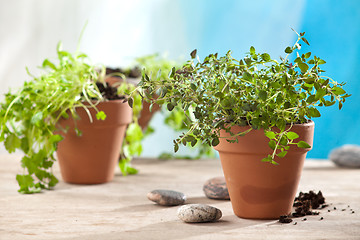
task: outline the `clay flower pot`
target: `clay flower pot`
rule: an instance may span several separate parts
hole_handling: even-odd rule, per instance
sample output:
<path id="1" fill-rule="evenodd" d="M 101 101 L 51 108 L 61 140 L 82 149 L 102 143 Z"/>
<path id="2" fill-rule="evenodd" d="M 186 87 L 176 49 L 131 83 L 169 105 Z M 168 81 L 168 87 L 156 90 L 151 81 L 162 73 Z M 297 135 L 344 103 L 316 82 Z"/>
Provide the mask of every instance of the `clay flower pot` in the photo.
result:
<path id="1" fill-rule="evenodd" d="M 311 149 L 305 149 L 292 145 L 284 158 L 275 158 L 279 165 L 261 162 L 261 159 L 272 153 L 272 149 L 268 145 L 269 140 L 264 134 L 264 130 L 253 130 L 244 136 L 238 138 L 239 143 L 229 143 L 223 138 L 220 139 L 220 144 L 214 148 L 219 152 L 220 158 L 234 213 L 239 217 L 253 219 L 277 219 L 282 215 L 287 215 L 291 213 L 293 201 L 296 195 L 306 154 Z M 299 136 L 298 141 L 302 140 L 312 145 L 313 141 L 314 126 L 314 122 L 310 121 L 308 123 L 293 125 L 291 131 L 296 132 Z M 241 127 L 237 126 L 232 128 L 232 132 L 241 132 L 246 130 L 250 127 Z M 229 133 L 223 130 L 221 130 L 220 137 L 230 137 Z"/>
<path id="2" fill-rule="evenodd" d="M 77 108 L 77 112 L 80 118 L 76 122 L 78 129 L 82 132 L 82 136 L 77 136 L 74 127 L 74 118 L 60 120 L 59 123 L 62 127 L 69 126 L 67 133 L 61 133 L 65 138 L 58 144 L 57 155 L 58 160 L 62 177 L 65 182 L 79 184 L 96 184 L 108 182 L 113 180 L 115 168 L 117 164 L 125 133 L 127 126 L 132 120 L 132 110 L 127 103 L 123 103 L 123 100 L 111 100 L 113 101 L 102 102 L 97 105 L 97 109 L 104 111 L 107 116 L 105 120 L 96 120 L 96 111 L 93 109 L 89 109 L 93 120 L 92 124 L 87 114 L 83 108 Z"/>

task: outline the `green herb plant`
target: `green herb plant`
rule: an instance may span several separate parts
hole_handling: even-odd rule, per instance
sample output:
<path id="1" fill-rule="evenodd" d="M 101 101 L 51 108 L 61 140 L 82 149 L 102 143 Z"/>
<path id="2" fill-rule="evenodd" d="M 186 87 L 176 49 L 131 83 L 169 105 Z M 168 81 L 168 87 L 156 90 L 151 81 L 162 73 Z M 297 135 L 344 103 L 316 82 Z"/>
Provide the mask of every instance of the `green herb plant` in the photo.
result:
<path id="1" fill-rule="evenodd" d="M 144 56 L 136 59 L 136 65 L 143 69 L 143 73 L 150 77 L 152 79 L 165 80 L 169 80 L 169 73 L 174 66 L 180 67 L 179 61 L 172 61 L 163 56 L 156 54 L 150 55 Z M 169 112 L 164 109 L 160 112 L 164 115 L 164 123 L 175 131 L 184 131 L 188 130 L 188 126 L 191 124 L 187 117 L 190 113 L 188 109 L 185 113 L 179 106 L 175 106 L 173 110 Z M 168 152 L 161 153 L 159 157 L 161 159 L 170 159 L 174 158 L 189 159 L 197 159 L 203 157 L 215 157 L 214 150 L 210 146 L 202 144 L 200 142 L 192 147 L 191 147 L 189 143 L 187 146 L 193 148 L 197 150 L 196 156 L 182 155 L 174 155 Z M 154 130 L 150 125 L 146 130 L 144 137 L 154 132 Z M 166 109 L 166 106 L 162 107 Z"/>
<path id="2" fill-rule="evenodd" d="M 298 34 L 298 38 L 294 45 L 285 49 L 286 56 L 279 61 L 271 58 L 268 53 L 257 53 L 254 47 L 251 47 L 249 53 L 242 59 L 237 60 L 231 56 L 231 50 L 224 56 L 220 57 L 216 54 L 211 54 L 202 61 L 198 58 L 195 50 L 190 54 L 192 59 L 179 69 L 173 68 L 167 79 L 155 79 L 145 74 L 139 84 L 143 96 L 152 104 L 165 104 L 170 112 L 179 107 L 185 113 L 188 120 L 187 131 L 180 135 L 174 142 L 174 151 L 177 152 L 180 144 L 189 144 L 193 146 L 199 142 L 212 146 L 219 145 L 219 133 L 222 128 L 231 134 L 231 138 L 225 139 L 229 142 L 237 142 L 238 138 L 253 130 L 263 129 L 265 134 L 269 139 L 269 147 L 274 151 L 261 161 L 277 164 L 275 157 L 284 157 L 291 144 L 303 148 L 310 148 L 309 144 L 303 141 L 297 141 L 299 136 L 290 130 L 293 124 L 305 123 L 310 119 L 322 116 L 317 108 L 331 106 L 337 103 L 340 110 L 346 98 L 350 96 L 343 88 L 344 83 L 339 83 L 326 76 L 321 75 L 324 71 L 319 67 L 327 62 L 309 52 L 300 55 L 301 42 L 309 44 L 304 36 L 305 32 Z M 235 125 L 250 126 L 247 131 L 232 133 L 230 128 Z M 159 97 L 155 99 L 151 97 L 154 93 L 158 93 Z M 289 61 L 293 54 L 297 54 L 293 61 Z"/>
<path id="3" fill-rule="evenodd" d="M 63 129 L 57 129 L 57 123 L 60 118 L 68 118 L 70 114 L 75 120 L 77 116 L 75 108 L 82 107 L 86 110 L 89 108 L 93 108 L 97 111 L 96 118 L 103 120 L 106 118 L 106 113 L 97 110 L 96 104 L 104 99 L 95 82 L 103 82 L 105 75 L 105 68 L 91 65 L 87 56 L 77 50 L 74 54 L 63 50 L 60 42 L 57 47 L 58 64 L 53 63 L 48 58 L 44 60 L 41 68 L 43 72 L 39 77 L 35 77 L 28 72 L 32 80 L 25 82 L 22 88 L 16 93 L 9 92 L 5 95 L 5 99 L 0 105 L 0 141 L 4 143 L 6 149 L 9 153 L 13 153 L 17 149 L 21 150 L 24 154 L 21 161 L 24 172 L 15 176 L 20 187 L 19 192 L 24 193 L 34 193 L 39 192 L 43 189 L 50 189 L 55 186 L 58 180 L 54 175 L 51 168 L 55 162 L 54 154 L 57 148 L 57 144 L 64 138 L 61 135 L 56 133 Z M 118 90 L 118 94 L 125 96 L 127 92 L 134 91 L 134 87 L 128 84 L 124 84 Z M 77 131 L 78 135 L 81 135 L 81 131 Z M 92 122 L 90 113 L 89 117 Z"/>

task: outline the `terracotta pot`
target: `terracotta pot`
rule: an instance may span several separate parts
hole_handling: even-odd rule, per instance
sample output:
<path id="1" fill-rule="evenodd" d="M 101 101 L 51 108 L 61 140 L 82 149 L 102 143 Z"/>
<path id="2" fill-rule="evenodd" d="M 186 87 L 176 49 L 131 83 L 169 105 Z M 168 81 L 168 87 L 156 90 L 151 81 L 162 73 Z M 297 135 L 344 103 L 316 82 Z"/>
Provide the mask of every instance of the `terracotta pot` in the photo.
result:
<path id="1" fill-rule="evenodd" d="M 87 114 L 83 108 L 77 108 L 77 112 L 80 118 L 76 123 L 78 129 L 82 132 L 82 136 L 77 136 L 74 129 L 74 122 L 73 118 L 59 120 L 59 123 L 62 127 L 69 126 L 67 133 L 61 133 L 65 138 L 58 144 L 57 155 L 63 180 L 68 183 L 83 184 L 96 184 L 108 182 L 113 180 L 115 168 L 117 164 L 123 141 L 127 125 L 132 121 L 132 110 L 127 103 L 123 103 L 123 100 L 111 100 L 113 101 L 103 102 L 97 105 L 97 109 L 104 111 L 107 116 L 105 120 L 96 120 L 96 111 L 93 109 L 89 109 L 93 120 L 92 124 Z"/>
<path id="2" fill-rule="evenodd" d="M 296 195 L 306 154 L 311 149 L 303 149 L 299 148 L 295 145 L 291 146 L 287 154 L 284 158 L 275 158 L 279 165 L 274 165 L 269 163 L 261 162 L 261 159 L 272 153 L 272 149 L 268 145 L 269 140 L 264 134 L 264 130 L 253 130 L 243 137 L 239 137 L 239 143 L 230 143 L 222 138 L 219 145 L 215 147 L 219 154 L 234 213 L 239 217 L 253 219 L 277 219 L 282 215 L 287 215 L 291 213 L 293 201 Z M 295 132 L 301 137 L 296 142 L 301 140 L 305 141 L 311 145 L 313 144 L 314 122 L 311 121 L 304 124 L 299 124 L 293 125 L 291 131 Z M 247 130 L 249 127 L 242 127 L 236 126 L 231 129 L 233 133 Z M 231 135 L 222 129 L 220 137 L 228 137 Z"/>
<path id="3" fill-rule="evenodd" d="M 143 101 L 143 106 L 139 116 L 138 123 L 142 129 L 143 130 L 147 128 L 154 114 L 161 109 L 160 105 L 156 104 L 154 104 L 151 112 L 150 113 L 149 106 L 150 108 L 150 103 Z M 123 80 L 122 78 L 116 77 L 108 77 L 104 80 L 107 82 L 111 85 L 114 85 L 122 82 Z M 136 85 L 139 83 L 140 79 L 128 78 L 127 81 L 132 84 Z"/>

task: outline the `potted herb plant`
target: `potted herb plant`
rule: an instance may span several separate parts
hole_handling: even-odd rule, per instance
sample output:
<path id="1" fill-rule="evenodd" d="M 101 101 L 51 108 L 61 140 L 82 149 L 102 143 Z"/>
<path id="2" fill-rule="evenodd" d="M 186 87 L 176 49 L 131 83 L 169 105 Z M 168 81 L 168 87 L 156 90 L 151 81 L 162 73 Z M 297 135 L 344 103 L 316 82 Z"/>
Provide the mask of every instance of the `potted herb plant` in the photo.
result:
<path id="1" fill-rule="evenodd" d="M 112 180 L 127 125 L 132 121 L 132 110 L 126 102 L 128 99 L 126 93 L 133 90 L 134 86 L 127 84 L 123 84 L 118 88 L 112 87 L 105 83 L 105 68 L 92 65 L 86 55 L 77 51 L 73 54 L 63 50 L 60 43 L 57 48 L 58 65 L 45 58 L 42 65 L 43 73 L 38 77 L 32 76 L 32 80 L 25 82 L 22 88 L 16 93 L 8 93 L 1 104 L 0 115 L 0 141 L 3 141 L 7 151 L 11 153 L 18 149 L 24 152 L 24 156 L 21 161 L 24 172 L 16 177 L 20 187 L 19 192 L 24 193 L 33 193 L 54 187 L 58 181 L 50 169 L 54 163 L 56 151 L 63 179 L 67 182 L 91 184 L 106 182 Z M 131 105 L 134 106 L 134 98 L 131 98 Z"/>
<path id="2" fill-rule="evenodd" d="M 321 116 L 318 108 L 331 106 L 338 103 L 340 110 L 348 95 L 342 87 L 345 83 L 338 83 L 323 74 L 321 66 L 325 61 L 309 52 L 300 55 L 301 42 L 309 43 L 304 37 L 304 33 L 300 33 L 295 44 L 285 49 L 286 56 L 279 61 L 271 58 L 268 53 L 257 53 L 253 46 L 243 59 L 232 58 L 230 50 L 224 57 L 212 53 L 202 61 L 198 58 L 195 49 L 191 54 L 192 59 L 181 68 L 177 70 L 173 67 L 169 78 L 160 81 L 144 75 L 139 85 L 146 99 L 152 104 L 165 104 L 170 112 L 178 106 L 185 112 L 190 109 L 188 130 L 174 140 L 174 151 L 178 151 L 180 143 L 194 145 L 199 142 L 213 146 L 219 153 L 234 212 L 238 217 L 258 219 L 276 219 L 291 212 L 306 154 L 312 148 L 314 124 L 310 119 Z M 155 92 L 160 96 L 156 99 L 150 98 Z M 291 62 L 290 59 L 295 52 L 296 55 Z"/>

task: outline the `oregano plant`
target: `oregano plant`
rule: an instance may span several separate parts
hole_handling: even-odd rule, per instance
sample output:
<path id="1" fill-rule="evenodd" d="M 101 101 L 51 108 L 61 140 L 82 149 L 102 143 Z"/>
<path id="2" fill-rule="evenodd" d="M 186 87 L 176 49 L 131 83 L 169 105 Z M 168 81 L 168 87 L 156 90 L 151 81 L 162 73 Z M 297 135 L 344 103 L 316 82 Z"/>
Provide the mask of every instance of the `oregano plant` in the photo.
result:
<path id="1" fill-rule="evenodd" d="M 286 47 L 285 51 L 286 55 L 278 60 L 274 59 L 267 53 L 258 53 L 252 45 L 244 58 L 238 59 L 233 58 L 229 50 L 223 57 L 212 53 L 201 61 L 197 55 L 197 50 L 191 51 L 191 59 L 179 69 L 172 68 L 168 79 L 160 80 L 144 74 L 139 85 L 143 97 L 153 104 L 166 104 L 168 110 L 172 111 L 176 108 L 181 108 L 188 120 L 188 130 L 174 140 L 174 152 L 178 151 L 180 144 L 189 144 L 193 146 L 199 142 L 212 146 L 219 145 L 220 130 L 224 129 L 232 135 L 227 141 L 231 142 L 237 142 L 238 138 L 254 130 L 262 129 L 269 142 L 272 153 L 261 161 L 277 164 L 275 157 L 284 157 L 292 144 L 302 148 L 311 148 L 309 144 L 303 141 L 298 141 L 299 136 L 290 130 L 293 124 L 306 123 L 310 119 L 320 117 L 319 109 L 337 104 L 340 110 L 349 94 L 343 89 L 344 83 L 339 83 L 324 74 L 321 66 L 327 62 L 310 52 L 300 54 L 301 44 L 305 43 L 309 45 L 304 32 L 299 34 L 295 32 L 298 36 L 297 40 L 293 46 Z M 250 126 L 246 132 L 231 132 L 231 126 Z M 156 93 L 159 97 L 155 99 L 151 96 Z"/>

